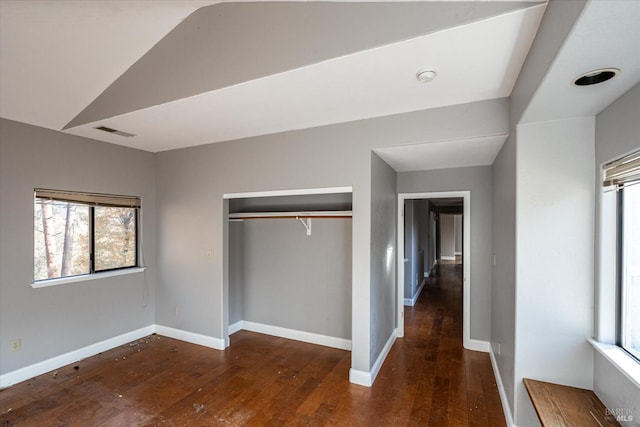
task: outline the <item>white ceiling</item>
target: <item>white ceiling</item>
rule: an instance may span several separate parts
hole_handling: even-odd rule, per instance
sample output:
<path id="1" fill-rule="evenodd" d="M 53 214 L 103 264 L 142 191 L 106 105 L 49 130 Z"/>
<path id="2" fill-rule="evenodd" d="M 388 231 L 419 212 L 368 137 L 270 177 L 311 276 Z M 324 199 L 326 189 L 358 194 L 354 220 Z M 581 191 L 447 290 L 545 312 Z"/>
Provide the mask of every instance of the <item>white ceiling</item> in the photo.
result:
<path id="1" fill-rule="evenodd" d="M 596 0 L 588 3 L 556 57 L 523 116 L 522 122 L 534 122 L 582 116 L 594 116 L 640 81 L 640 0 Z M 572 85 L 573 79 L 583 73 L 602 68 L 618 68 L 622 71 L 615 79 L 596 85 L 579 87 Z"/>
<path id="2" fill-rule="evenodd" d="M 533 38 L 544 6 L 529 9 L 346 56 L 232 86 L 69 129 L 69 133 L 96 139 L 105 137 L 94 127 L 102 125 L 138 135 L 123 142 L 123 137 L 107 135 L 110 141 L 150 151 L 157 151 L 350 121 L 450 105 L 509 96 L 529 47 L 528 43 L 516 44 L 514 34 L 525 34 L 524 39 L 530 42 Z M 427 84 L 418 83 L 415 72 L 424 67 L 434 67 L 438 72 L 437 78 Z M 482 84 L 478 84 L 478 69 L 482 74 Z"/>
<path id="3" fill-rule="evenodd" d="M 399 172 L 422 170 L 442 169 L 456 167 L 487 166 L 492 164 L 508 135 L 498 135 L 485 137 L 417 144 L 382 148 L 373 150 L 392 167 Z M 455 152 L 455 156 L 450 155 Z"/>
<path id="4" fill-rule="evenodd" d="M 84 108 L 181 21 L 198 8 L 215 2 L 199 0 L 127 1 L 112 1 L 96 0 L 88 2 L 73 0 L 0 0 L 0 117 L 59 130 Z"/>
<path id="5" fill-rule="evenodd" d="M 428 22 L 423 33 L 397 40 L 385 39 L 382 30 L 377 45 L 279 70 L 187 96 L 178 96 L 138 108 L 114 105 L 104 119 L 72 126 L 64 132 L 154 152 L 234 139 L 509 96 L 540 24 L 546 5 L 530 0 L 521 3 L 448 0 L 451 6 L 474 12 L 460 14 L 459 24 L 448 22 L 445 29 Z M 0 0 L 0 117 L 60 131 L 118 81 L 129 74 L 154 48 L 167 45 L 166 37 L 204 7 L 224 2 L 203 0 Z M 640 0 L 589 0 L 524 113 L 524 122 L 596 114 L 640 80 Z M 410 170 L 491 164 L 507 135 L 490 136 L 482 135 L 476 138 L 380 149 L 378 153 L 398 170 Z M 620 67 L 623 71 L 617 79 L 595 87 L 579 89 L 568 84 L 575 75 L 598 67 Z M 439 72 L 435 80 L 423 85 L 415 79 L 416 70 L 431 66 Z M 137 135 L 127 138 L 94 130 L 100 124 Z M 416 0 L 413 4 L 446 4 L 427 0 Z M 484 7 L 491 3 L 502 5 L 493 9 Z M 188 43 L 173 48 L 189 49 Z M 352 0 L 366 8 L 368 3 Z M 203 75 L 215 71 L 203 68 Z"/>

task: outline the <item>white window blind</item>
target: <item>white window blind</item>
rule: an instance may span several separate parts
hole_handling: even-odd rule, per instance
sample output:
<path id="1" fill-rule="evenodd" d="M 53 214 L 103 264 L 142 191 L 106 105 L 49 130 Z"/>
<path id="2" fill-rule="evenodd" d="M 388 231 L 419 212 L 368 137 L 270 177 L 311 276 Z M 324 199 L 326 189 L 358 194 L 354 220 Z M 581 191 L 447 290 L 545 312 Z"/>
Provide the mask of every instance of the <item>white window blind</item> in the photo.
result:
<path id="1" fill-rule="evenodd" d="M 640 151 L 636 151 L 636 152 L 604 165 L 603 170 L 604 171 L 603 182 L 604 187 L 609 187 L 620 188 L 626 185 L 640 183 Z"/>
<path id="2" fill-rule="evenodd" d="M 35 189 L 35 197 L 40 199 L 61 201 L 84 204 L 92 206 L 114 207 L 141 208 L 141 202 L 140 197 L 92 193 L 55 190 L 45 189 Z"/>

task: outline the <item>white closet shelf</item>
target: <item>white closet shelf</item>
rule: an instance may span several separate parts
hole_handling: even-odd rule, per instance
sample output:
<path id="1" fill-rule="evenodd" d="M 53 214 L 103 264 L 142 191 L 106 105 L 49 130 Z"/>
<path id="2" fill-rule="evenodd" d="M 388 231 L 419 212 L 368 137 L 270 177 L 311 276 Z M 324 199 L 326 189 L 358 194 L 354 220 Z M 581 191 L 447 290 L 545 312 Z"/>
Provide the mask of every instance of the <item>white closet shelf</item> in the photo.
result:
<path id="1" fill-rule="evenodd" d="M 295 212 L 262 212 L 240 213 L 229 213 L 229 219 L 239 220 L 250 219 L 267 219 L 271 218 L 276 219 L 293 219 L 316 218 L 352 218 L 352 211 L 299 211 Z"/>

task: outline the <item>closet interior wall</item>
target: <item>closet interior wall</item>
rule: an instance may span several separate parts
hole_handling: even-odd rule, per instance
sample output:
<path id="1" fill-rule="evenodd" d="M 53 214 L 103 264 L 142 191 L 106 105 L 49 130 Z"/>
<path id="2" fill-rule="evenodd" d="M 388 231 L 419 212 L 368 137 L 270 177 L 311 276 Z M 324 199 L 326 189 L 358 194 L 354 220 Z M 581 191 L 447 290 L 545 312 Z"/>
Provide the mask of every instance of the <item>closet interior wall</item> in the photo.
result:
<path id="1" fill-rule="evenodd" d="M 229 328 L 244 322 L 322 335 L 347 340 L 351 339 L 352 242 L 351 193 L 345 194 L 302 196 L 285 196 L 230 200 L 229 247 Z M 339 217 L 323 218 L 311 218 L 310 236 L 307 231 L 308 218 L 287 217 L 292 212 L 308 212 L 312 214 L 319 211 L 347 212 Z M 265 212 L 282 213 L 282 217 L 233 220 L 234 214 L 260 214 Z"/>

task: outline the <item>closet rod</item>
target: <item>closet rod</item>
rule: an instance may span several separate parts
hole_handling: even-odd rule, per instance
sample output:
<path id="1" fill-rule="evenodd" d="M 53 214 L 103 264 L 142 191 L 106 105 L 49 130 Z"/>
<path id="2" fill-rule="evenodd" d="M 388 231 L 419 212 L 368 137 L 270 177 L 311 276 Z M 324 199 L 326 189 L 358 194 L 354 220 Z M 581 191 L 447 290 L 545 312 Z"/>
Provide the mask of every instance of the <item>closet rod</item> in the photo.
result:
<path id="1" fill-rule="evenodd" d="M 317 218 L 324 219 L 347 218 L 352 218 L 352 211 L 318 211 L 316 212 L 266 212 L 244 213 L 233 213 L 229 214 L 229 219 L 233 220 L 244 219 L 298 219 Z"/>

